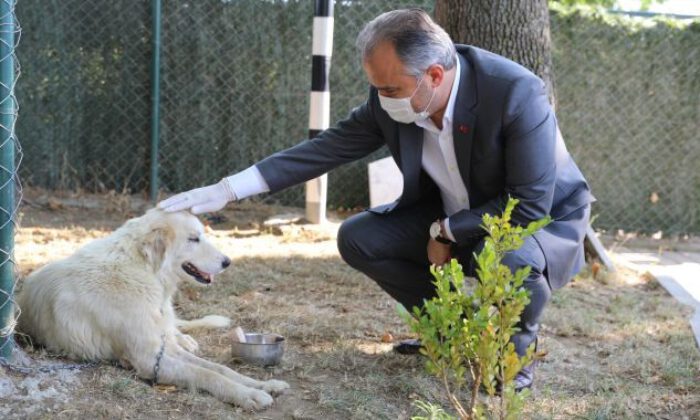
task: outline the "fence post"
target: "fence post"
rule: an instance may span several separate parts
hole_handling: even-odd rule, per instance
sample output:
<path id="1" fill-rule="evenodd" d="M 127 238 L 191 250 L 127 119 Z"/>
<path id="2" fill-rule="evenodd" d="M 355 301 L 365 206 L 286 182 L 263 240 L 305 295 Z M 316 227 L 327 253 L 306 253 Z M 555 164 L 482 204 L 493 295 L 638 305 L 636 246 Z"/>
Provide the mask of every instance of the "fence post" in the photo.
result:
<path id="1" fill-rule="evenodd" d="M 153 45 L 151 75 L 151 107 L 152 105 L 151 122 L 150 181 L 150 198 L 153 203 L 158 199 L 159 182 L 158 176 L 159 162 L 159 144 L 160 122 L 160 69 L 161 47 L 161 18 L 162 13 L 161 0 L 152 0 L 152 33 Z"/>
<path id="2" fill-rule="evenodd" d="M 309 138 L 312 139 L 329 127 L 330 113 L 330 95 L 328 79 L 331 61 L 333 38 L 333 0 L 316 0 L 314 8 L 312 51 L 312 83 L 310 101 L 309 128 Z M 326 221 L 327 183 L 327 173 L 318 178 L 306 182 L 306 219 L 313 223 L 322 223 Z"/>
<path id="3" fill-rule="evenodd" d="M 14 93 L 15 75 L 16 68 L 14 59 L 15 33 L 16 28 L 14 11 L 16 0 L 0 0 L 0 359 L 9 359 L 12 354 L 13 345 L 14 311 L 13 303 L 14 281 L 14 265 L 13 256 L 14 238 L 15 190 L 15 124 L 17 113 L 17 105 Z"/>

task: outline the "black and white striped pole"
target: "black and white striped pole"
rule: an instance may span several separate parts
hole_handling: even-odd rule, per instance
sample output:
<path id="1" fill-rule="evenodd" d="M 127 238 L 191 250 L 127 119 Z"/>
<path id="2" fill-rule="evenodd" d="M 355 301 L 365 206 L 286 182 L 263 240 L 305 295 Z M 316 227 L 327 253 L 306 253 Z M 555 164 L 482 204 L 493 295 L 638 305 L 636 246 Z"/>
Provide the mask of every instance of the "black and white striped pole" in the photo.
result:
<path id="1" fill-rule="evenodd" d="M 333 17 L 333 0 L 315 0 L 312 41 L 312 81 L 310 101 L 309 130 L 309 138 L 314 138 L 322 131 L 329 127 L 330 119 L 330 106 L 329 75 L 332 51 L 334 18 Z M 326 221 L 327 183 L 327 175 L 325 174 L 306 183 L 306 219 L 312 223 L 322 223 Z"/>

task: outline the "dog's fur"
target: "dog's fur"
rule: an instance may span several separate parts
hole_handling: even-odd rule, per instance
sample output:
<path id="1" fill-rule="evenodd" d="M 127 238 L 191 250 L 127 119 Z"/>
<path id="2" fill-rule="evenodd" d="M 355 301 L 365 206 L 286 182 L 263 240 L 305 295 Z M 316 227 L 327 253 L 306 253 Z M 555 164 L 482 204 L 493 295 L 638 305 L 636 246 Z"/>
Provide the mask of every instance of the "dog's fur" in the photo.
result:
<path id="1" fill-rule="evenodd" d="M 207 283 L 231 262 L 205 239 L 203 226 L 196 217 L 187 212 L 167 213 L 154 208 L 142 216 L 130 220 L 108 237 L 91 242 L 66 259 L 51 263 L 27 276 L 18 295 L 18 302 L 21 312 L 18 329 L 51 350 L 82 360 L 116 360 L 127 366 L 133 367 L 141 378 L 154 380 L 157 360 L 162 349 L 157 377 L 158 382 L 206 390 L 221 400 L 248 409 L 261 409 L 273 403 L 272 394 L 280 393 L 289 386 L 284 382 L 275 380 L 258 381 L 239 374 L 225 366 L 202 359 L 191 353 L 197 349 L 197 342 L 177 329 L 229 326 L 228 317 L 210 316 L 195 321 L 183 321 L 175 317 L 172 301 L 179 282 L 195 280 Z"/>

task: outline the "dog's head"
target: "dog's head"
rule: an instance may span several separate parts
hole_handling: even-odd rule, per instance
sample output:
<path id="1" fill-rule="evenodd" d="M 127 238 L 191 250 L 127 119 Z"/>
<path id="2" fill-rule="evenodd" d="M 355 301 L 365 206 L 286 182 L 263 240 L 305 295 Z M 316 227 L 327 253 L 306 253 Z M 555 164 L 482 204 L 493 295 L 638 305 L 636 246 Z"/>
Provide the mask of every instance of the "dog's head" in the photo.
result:
<path id="1" fill-rule="evenodd" d="M 214 247 L 207 239 L 204 234 L 204 227 L 197 217 L 186 211 L 170 213 L 157 209 L 151 209 L 141 219 L 146 231 L 143 236 L 141 251 L 148 264 L 152 266 L 155 271 L 161 271 L 163 275 L 180 280 L 193 279 L 202 284 L 209 284 L 214 280 L 214 275 L 221 272 L 230 265 L 231 260 Z"/>

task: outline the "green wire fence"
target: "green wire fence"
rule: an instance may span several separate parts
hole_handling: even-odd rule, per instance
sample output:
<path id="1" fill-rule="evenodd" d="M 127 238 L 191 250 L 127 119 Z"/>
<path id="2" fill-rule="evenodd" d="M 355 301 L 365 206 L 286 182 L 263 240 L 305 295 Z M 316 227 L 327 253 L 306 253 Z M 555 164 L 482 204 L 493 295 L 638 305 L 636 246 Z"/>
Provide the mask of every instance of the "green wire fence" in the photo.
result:
<path id="1" fill-rule="evenodd" d="M 15 312 L 13 302 L 15 283 L 15 264 L 13 259 L 15 222 L 19 203 L 16 194 L 20 191 L 16 168 L 22 155 L 15 133 L 18 107 L 15 95 L 15 84 L 20 70 L 14 53 L 19 39 L 19 28 L 15 16 L 15 0 L 0 0 L 0 359 L 9 359 L 12 353 L 13 343 L 12 335 L 15 322 Z"/>

